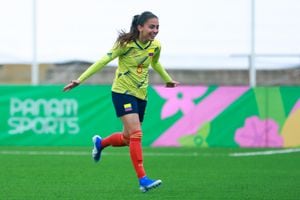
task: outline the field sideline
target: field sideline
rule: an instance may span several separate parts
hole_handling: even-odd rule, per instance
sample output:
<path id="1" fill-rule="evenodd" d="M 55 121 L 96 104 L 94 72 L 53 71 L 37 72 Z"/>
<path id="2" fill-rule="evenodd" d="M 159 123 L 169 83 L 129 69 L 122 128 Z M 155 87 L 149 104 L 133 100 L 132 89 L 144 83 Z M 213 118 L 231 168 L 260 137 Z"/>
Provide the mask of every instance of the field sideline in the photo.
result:
<path id="1" fill-rule="evenodd" d="M 0 185 L 1 189 L 0 200 L 21 199 L 65 199 L 80 199 L 84 200 L 103 199 L 133 200 L 138 199 L 176 199 L 180 200 L 187 199 L 239 199 L 273 199 L 287 200 L 299 199 L 300 193 L 299 187 L 300 183 L 300 149 L 260 149 L 216 148 L 144 148 L 145 166 L 147 172 L 150 177 L 162 179 L 163 183 L 161 187 L 144 194 L 138 190 L 138 184 L 130 160 L 127 148 L 112 148 L 105 150 L 100 163 L 94 163 L 91 157 L 91 148 L 83 147 L 0 147 Z"/>

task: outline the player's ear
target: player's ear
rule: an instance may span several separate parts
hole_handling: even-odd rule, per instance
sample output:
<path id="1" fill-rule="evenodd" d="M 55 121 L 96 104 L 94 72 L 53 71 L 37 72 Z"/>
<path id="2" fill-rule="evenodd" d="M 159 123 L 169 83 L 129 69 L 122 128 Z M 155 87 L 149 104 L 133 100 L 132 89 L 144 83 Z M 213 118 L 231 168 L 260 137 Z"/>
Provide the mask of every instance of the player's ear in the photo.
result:
<path id="1" fill-rule="evenodd" d="M 143 26 L 142 25 L 138 25 L 137 28 L 140 33 L 143 29 Z"/>

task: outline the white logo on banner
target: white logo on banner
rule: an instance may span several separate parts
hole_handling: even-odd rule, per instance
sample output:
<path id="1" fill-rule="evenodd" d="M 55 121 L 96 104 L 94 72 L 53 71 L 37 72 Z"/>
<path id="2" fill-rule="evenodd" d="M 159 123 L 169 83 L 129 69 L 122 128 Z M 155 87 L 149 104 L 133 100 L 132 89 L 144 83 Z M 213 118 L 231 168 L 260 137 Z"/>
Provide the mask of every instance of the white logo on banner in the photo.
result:
<path id="1" fill-rule="evenodd" d="M 17 98 L 10 98 L 10 117 L 8 123 L 11 128 L 9 131 L 9 134 L 23 134 L 24 132 L 31 131 L 37 134 L 77 134 L 80 129 L 78 123 L 78 102 L 74 99 L 26 99 L 22 100 Z"/>

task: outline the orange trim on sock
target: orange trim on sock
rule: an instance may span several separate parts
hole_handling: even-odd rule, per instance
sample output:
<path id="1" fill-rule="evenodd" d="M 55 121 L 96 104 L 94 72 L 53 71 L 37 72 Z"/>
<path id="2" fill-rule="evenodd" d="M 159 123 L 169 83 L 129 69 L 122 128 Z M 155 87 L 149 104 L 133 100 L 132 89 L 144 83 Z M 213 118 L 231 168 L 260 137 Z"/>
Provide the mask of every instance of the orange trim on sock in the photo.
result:
<path id="1" fill-rule="evenodd" d="M 129 134 L 132 135 L 139 133 L 141 134 L 141 130 L 137 130 L 133 131 Z"/>
<path id="2" fill-rule="evenodd" d="M 134 138 L 141 139 L 142 138 L 142 134 L 141 130 L 135 130 L 137 131 L 133 131 L 130 135 L 130 139 Z"/>

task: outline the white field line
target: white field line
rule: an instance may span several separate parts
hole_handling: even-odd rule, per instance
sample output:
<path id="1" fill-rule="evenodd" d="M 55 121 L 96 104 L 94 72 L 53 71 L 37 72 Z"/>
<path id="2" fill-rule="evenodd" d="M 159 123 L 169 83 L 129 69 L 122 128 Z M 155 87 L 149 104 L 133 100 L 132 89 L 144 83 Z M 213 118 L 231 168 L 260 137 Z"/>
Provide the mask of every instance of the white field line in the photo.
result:
<path id="1" fill-rule="evenodd" d="M 30 151 L 24 150 L 26 151 L 12 150 L 0 150 L 0 155 L 30 155 L 34 156 L 35 155 L 40 156 L 38 155 L 49 156 L 92 156 L 91 152 L 81 151 Z M 208 156 L 220 156 L 221 154 L 206 153 L 199 153 L 195 152 L 187 153 L 175 153 L 177 152 L 172 153 L 154 152 L 144 152 L 143 155 L 146 156 L 161 156 L 180 157 L 189 157 Z M 117 156 L 129 156 L 129 153 L 106 152 L 103 152 L 102 155 Z M 225 154 L 222 154 L 223 155 L 221 156 L 225 156 Z"/>
<path id="2" fill-rule="evenodd" d="M 40 156 L 38 155 L 54 156 L 52 155 L 59 156 L 81 156 L 92 155 L 88 153 L 87 152 L 73 151 L 30 151 L 24 150 L 26 151 L 10 150 L 0 150 L 0 155 L 36 155 Z"/>
<path id="3" fill-rule="evenodd" d="M 231 153 L 230 152 L 229 156 L 233 157 L 237 157 L 254 156 L 262 156 L 267 155 L 282 154 L 286 154 L 291 153 L 300 152 L 300 148 L 293 148 L 289 149 L 285 149 L 271 150 L 262 151 L 248 152 Z"/>
<path id="4" fill-rule="evenodd" d="M 183 153 L 177 152 L 179 153 L 173 152 L 174 153 L 164 152 L 144 152 L 143 155 L 145 156 L 176 157 L 214 157 L 227 156 L 234 157 L 257 156 L 271 155 L 278 154 L 286 154 L 291 153 L 300 152 L 300 148 L 293 148 L 291 149 L 268 150 L 264 151 L 245 152 L 229 153 L 231 154 L 214 153 L 207 153 L 195 152 Z M 32 151 L 24 150 L 26 151 L 14 150 L 0 150 L 0 155 L 19 155 L 42 156 L 40 155 L 47 156 L 91 156 L 91 152 L 85 151 L 42 151 L 44 150 L 38 151 Z M 129 153 L 108 152 L 103 152 L 102 155 L 117 156 L 129 156 Z"/>

